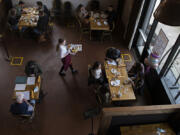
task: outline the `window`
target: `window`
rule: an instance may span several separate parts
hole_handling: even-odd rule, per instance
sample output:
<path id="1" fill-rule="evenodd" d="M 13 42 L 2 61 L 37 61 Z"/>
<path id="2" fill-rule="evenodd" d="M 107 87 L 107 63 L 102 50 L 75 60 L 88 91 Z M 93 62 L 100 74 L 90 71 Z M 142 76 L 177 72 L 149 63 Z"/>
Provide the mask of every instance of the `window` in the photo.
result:
<path id="1" fill-rule="evenodd" d="M 151 0 L 150 5 L 147 11 L 146 16 L 143 23 L 142 27 L 138 29 L 139 35 L 138 41 L 137 44 L 137 48 L 139 52 L 140 55 L 142 55 L 142 54 L 146 40 L 147 40 L 147 37 L 150 31 L 151 27 L 152 24 L 154 19 L 153 14 L 156 8 L 156 7 L 160 2 L 160 0 Z"/>

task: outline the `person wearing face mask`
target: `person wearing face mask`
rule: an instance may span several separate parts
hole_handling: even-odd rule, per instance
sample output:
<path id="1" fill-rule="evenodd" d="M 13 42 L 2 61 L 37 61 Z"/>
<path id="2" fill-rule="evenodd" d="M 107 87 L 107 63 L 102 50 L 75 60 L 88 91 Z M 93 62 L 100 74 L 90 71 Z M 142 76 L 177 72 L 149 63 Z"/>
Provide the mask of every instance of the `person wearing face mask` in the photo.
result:
<path id="1" fill-rule="evenodd" d="M 58 44 L 56 48 L 57 49 L 55 50 L 60 52 L 60 57 L 63 64 L 59 72 L 59 75 L 63 76 L 67 75 L 64 73 L 66 72 L 68 68 L 70 68 L 72 73 L 73 74 L 77 73 L 77 70 L 74 69 L 72 63 L 71 58 L 71 54 L 72 54 L 68 48 L 66 42 L 67 41 L 63 39 L 59 39 Z"/>

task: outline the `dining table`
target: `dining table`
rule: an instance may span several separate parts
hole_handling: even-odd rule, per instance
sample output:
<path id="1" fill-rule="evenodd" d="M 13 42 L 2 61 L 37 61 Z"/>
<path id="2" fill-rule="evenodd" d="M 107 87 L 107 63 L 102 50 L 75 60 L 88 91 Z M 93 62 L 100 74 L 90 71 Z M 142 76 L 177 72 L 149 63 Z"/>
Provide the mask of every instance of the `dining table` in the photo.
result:
<path id="1" fill-rule="evenodd" d="M 16 83 L 13 94 L 12 98 L 15 99 L 17 94 L 20 93 L 24 94 L 25 98 L 25 99 L 30 100 L 38 100 L 39 98 L 41 88 L 42 80 L 41 76 L 33 77 L 20 76 L 16 77 L 16 79 L 15 83 Z"/>
<path id="2" fill-rule="evenodd" d="M 121 135 L 175 135 L 175 133 L 171 127 L 168 123 L 157 123 L 153 124 L 150 124 L 138 125 L 124 126 L 120 127 Z"/>
<path id="3" fill-rule="evenodd" d="M 133 87 L 131 83 L 129 83 L 129 79 L 127 71 L 126 65 L 122 59 L 119 59 L 117 63 L 115 62 L 113 63 L 107 60 L 104 62 L 106 77 L 107 77 L 110 91 L 111 99 L 112 103 L 114 101 L 123 101 L 136 100 L 136 97 L 134 92 Z"/>
<path id="4" fill-rule="evenodd" d="M 39 10 L 38 12 L 37 8 L 33 7 L 26 7 L 28 8 L 23 8 L 23 10 L 21 16 L 19 20 L 18 25 L 19 30 L 20 30 L 24 27 L 36 27 L 37 25 L 37 24 L 39 17 Z"/>
<path id="5" fill-rule="evenodd" d="M 107 15 L 103 13 L 104 14 L 96 13 L 91 13 L 91 15 L 89 19 L 90 25 L 90 41 L 91 39 L 92 35 L 91 37 L 92 31 L 106 31 L 110 30 L 110 27 L 107 20 Z"/>

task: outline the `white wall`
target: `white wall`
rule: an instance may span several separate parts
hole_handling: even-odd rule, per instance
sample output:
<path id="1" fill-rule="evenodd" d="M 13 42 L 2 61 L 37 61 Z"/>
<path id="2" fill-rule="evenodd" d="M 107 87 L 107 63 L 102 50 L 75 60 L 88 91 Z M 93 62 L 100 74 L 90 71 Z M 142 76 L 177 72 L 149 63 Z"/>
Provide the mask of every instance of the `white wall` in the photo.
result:
<path id="1" fill-rule="evenodd" d="M 106 9 L 108 5 L 113 5 L 115 9 L 116 7 L 117 9 L 118 0 L 98 0 L 100 1 L 101 9 Z M 88 6 L 87 5 L 89 1 L 90 0 L 61 0 L 62 2 L 69 1 L 72 3 L 74 8 L 76 8 L 79 4 L 83 4 L 84 6 Z M 36 5 L 36 1 L 39 1 L 37 0 L 21 0 L 26 3 L 27 6 L 34 6 Z M 47 8 L 52 8 L 52 6 L 53 0 L 39 0 L 41 1 L 47 5 L 49 7 Z M 12 0 L 12 1 L 14 5 L 18 3 L 19 0 Z"/>
<path id="2" fill-rule="evenodd" d="M 123 12 L 122 17 L 122 22 L 125 28 L 124 37 L 125 38 L 127 31 L 127 29 L 130 17 L 132 9 L 134 2 L 133 0 L 126 0 L 124 4 Z"/>

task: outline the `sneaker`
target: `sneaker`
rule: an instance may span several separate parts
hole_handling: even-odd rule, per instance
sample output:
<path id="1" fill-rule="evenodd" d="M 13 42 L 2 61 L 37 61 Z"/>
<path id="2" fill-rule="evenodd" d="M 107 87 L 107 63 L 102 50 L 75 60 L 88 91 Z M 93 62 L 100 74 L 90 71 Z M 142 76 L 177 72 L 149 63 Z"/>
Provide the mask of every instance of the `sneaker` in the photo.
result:
<path id="1" fill-rule="evenodd" d="M 60 77 L 61 76 L 65 76 L 66 74 L 62 72 L 59 72 Z"/>
<path id="2" fill-rule="evenodd" d="M 73 69 L 72 72 L 72 74 L 74 74 L 78 73 L 78 71 Z"/>

